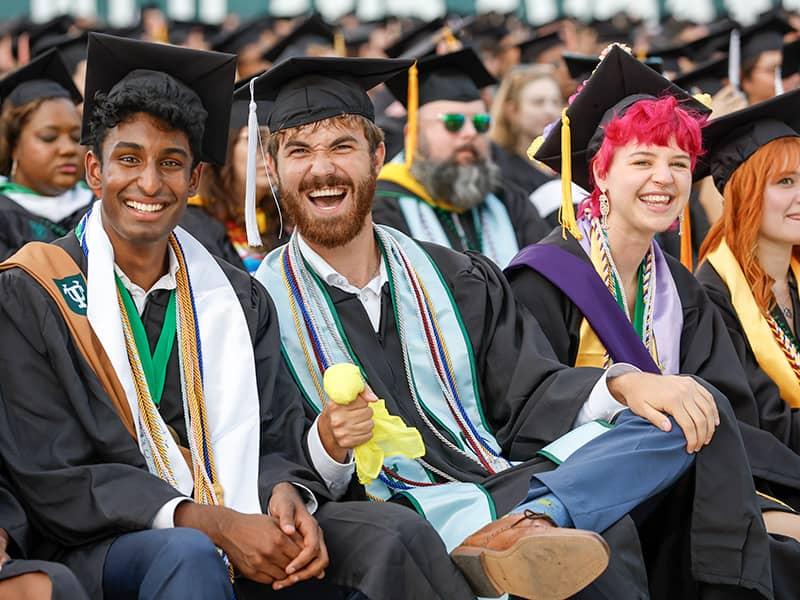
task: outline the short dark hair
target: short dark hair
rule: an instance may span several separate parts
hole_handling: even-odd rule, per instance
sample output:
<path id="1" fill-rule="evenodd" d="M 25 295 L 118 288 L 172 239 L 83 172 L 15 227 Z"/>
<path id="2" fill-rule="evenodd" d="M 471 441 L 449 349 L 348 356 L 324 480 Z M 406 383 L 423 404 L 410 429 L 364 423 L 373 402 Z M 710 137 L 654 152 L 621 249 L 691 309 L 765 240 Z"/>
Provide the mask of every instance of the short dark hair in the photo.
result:
<path id="1" fill-rule="evenodd" d="M 109 130 L 130 119 L 135 113 L 145 113 L 158 119 L 173 129 L 181 131 L 187 135 L 192 155 L 192 168 L 201 161 L 201 151 L 206 119 L 208 114 L 192 91 L 170 78 L 164 78 L 152 81 L 138 81 L 134 84 L 121 86 L 107 94 L 99 93 L 95 96 L 94 108 L 88 118 L 89 142 L 98 159 L 102 160 L 101 147 Z"/>

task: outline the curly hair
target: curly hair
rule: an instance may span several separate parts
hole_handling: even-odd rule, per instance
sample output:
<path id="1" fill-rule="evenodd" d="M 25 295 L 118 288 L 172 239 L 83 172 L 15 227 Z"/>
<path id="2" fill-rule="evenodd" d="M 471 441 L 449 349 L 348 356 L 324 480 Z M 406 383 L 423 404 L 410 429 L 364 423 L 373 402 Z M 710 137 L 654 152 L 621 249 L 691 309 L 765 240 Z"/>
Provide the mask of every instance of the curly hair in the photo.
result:
<path id="1" fill-rule="evenodd" d="M 197 95 L 191 90 L 171 77 L 164 75 L 163 77 L 149 78 L 141 77 L 127 84 L 115 87 L 107 94 L 97 93 L 94 99 L 95 104 L 92 113 L 88 117 L 89 143 L 98 159 L 102 160 L 101 147 L 109 130 L 124 122 L 128 122 L 135 113 L 145 113 L 158 119 L 171 129 L 183 131 L 187 136 L 192 154 L 192 168 L 201 161 L 202 151 L 202 143 L 208 114 Z"/>
<path id="2" fill-rule="evenodd" d="M 699 253 L 700 262 L 725 239 L 743 272 L 759 308 L 766 315 L 774 308 L 775 300 L 772 288 L 775 282 L 760 265 L 756 253 L 762 220 L 764 189 L 781 174 L 795 170 L 800 163 L 800 137 L 787 137 L 773 140 L 760 148 L 737 168 L 724 188 L 723 216 L 713 224 L 701 246 Z M 800 258 L 800 246 L 793 246 L 794 258 Z"/>
<path id="3" fill-rule="evenodd" d="M 583 214 L 587 209 L 592 217 L 599 217 L 599 197 L 602 192 L 594 182 L 593 172 L 595 167 L 601 176 L 606 175 L 614 157 L 616 150 L 632 141 L 642 144 L 667 146 L 674 137 L 677 146 L 690 155 L 692 171 L 695 166 L 697 158 L 703 154 L 701 130 L 706 118 L 681 106 L 678 99 L 670 94 L 657 99 L 645 99 L 635 102 L 620 116 L 615 116 L 604 128 L 604 138 L 601 146 L 590 162 L 590 176 L 593 184 L 593 189 L 589 197 L 580 205 L 578 214 Z"/>

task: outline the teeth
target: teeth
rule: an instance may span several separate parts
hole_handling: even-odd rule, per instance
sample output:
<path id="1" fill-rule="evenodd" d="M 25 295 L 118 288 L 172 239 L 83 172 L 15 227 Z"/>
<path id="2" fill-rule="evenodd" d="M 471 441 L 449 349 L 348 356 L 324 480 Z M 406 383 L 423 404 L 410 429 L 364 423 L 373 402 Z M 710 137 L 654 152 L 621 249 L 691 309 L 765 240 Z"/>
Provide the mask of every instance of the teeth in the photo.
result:
<path id="1" fill-rule="evenodd" d="M 667 204 L 671 201 L 671 196 L 667 195 L 653 194 L 645 195 L 640 197 L 641 200 L 648 203 L 659 204 Z"/>
<path id="2" fill-rule="evenodd" d="M 129 207 L 141 212 L 154 213 L 163 210 L 166 205 L 162 204 L 142 203 L 134 201 L 128 201 L 124 204 Z"/>
<path id="3" fill-rule="evenodd" d="M 345 190 L 343 188 L 335 187 L 328 187 L 316 190 L 309 193 L 309 196 L 313 198 L 321 198 L 326 197 L 337 196 L 345 193 Z"/>

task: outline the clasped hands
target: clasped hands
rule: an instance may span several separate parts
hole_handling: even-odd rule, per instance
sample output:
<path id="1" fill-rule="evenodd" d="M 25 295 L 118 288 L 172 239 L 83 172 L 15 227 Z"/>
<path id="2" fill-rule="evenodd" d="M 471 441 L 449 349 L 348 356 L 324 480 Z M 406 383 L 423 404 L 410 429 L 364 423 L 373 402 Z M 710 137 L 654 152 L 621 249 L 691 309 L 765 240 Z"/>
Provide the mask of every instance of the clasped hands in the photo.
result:
<path id="1" fill-rule="evenodd" d="M 276 590 L 283 589 L 301 581 L 313 578 L 323 579 L 329 561 L 322 531 L 316 520 L 308 511 L 296 488 L 292 484 L 285 482 L 274 486 L 269 503 L 269 514 L 244 514 L 224 507 L 199 505 L 191 502 L 184 502 L 177 507 L 175 514 L 175 526 L 192 527 L 206 533 L 218 548 L 223 550 L 237 572 L 250 580 L 271 585 Z"/>

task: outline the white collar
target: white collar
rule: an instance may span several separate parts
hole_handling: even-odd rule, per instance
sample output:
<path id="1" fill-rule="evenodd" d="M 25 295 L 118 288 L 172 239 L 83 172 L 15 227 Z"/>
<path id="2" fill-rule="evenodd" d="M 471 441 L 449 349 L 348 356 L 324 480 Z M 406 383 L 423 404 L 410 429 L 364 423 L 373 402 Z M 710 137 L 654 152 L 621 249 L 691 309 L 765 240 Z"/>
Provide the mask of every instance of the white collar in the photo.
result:
<path id="1" fill-rule="evenodd" d="M 378 271 L 374 277 L 364 286 L 361 289 L 353 285 L 305 242 L 302 236 L 298 233 L 298 244 L 301 254 L 311 267 L 326 284 L 337 288 L 345 292 L 358 295 L 362 290 L 369 290 L 376 295 L 380 295 L 382 287 L 388 280 L 385 264 L 381 257 Z"/>
<path id="2" fill-rule="evenodd" d="M 151 293 L 157 290 L 173 290 L 177 288 L 177 284 L 176 275 L 179 269 L 179 264 L 172 248 L 168 245 L 169 267 L 168 272 L 158 279 L 150 289 L 146 291 L 131 280 L 121 269 L 115 262 L 114 265 L 114 271 L 120 279 L 123 285 L 130 293 L 139 314 L 143 313 L 148 298 Z"/>
<path id="3" fill-rule="evenodd" d="M 45 196 L 32 193 L 10 192 L 3 192 L 7 197 L 27 211 L 38 217 L 47 219 L 54 223 L 58 223 L 79 210 L 88 206 L 93 201 L 93 193 L 89 190 L 78 185 L 57 196 Z"/>

